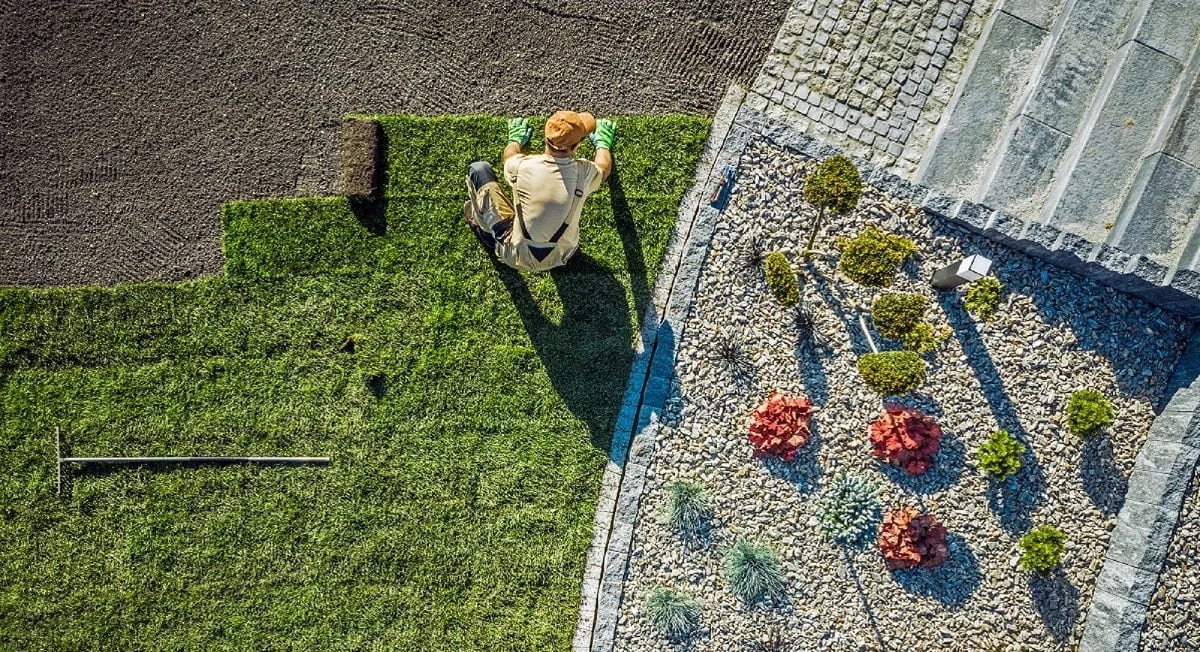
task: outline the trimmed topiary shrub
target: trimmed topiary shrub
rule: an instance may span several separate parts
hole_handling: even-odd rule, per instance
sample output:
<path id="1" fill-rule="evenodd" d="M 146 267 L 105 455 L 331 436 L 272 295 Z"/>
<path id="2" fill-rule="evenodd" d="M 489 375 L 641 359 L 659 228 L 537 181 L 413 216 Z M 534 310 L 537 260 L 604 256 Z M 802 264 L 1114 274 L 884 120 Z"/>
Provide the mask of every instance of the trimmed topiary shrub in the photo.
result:
<path id="1" fill-rule="evenodd" d="M 843 250 L 839 262 L 839 270 L 852 280 L 863 285 L 880 287 L 889 286 L 898 268 L 918 250 L 912 240 L 884 232 L 873 226 L 868 226 L 861 234 L 852 239 L 838 241 Z"/>
<path id="2" fill-rule="evenodd" d="M 905 350 L 912 351 L 918 354 L 923 354 L 938 349 L 949 335 L 949 331 L 945 329 L 936 332 L 933 327 L 926 323 L 919 323 L 910 331 L 904 334 L 900 339 L 902 346 Z"/>
<path id="3" fill-rule="evenodd" d="M 811 400 L 805 397 L 789 397 L 777 391 L 772 393 L 753 411 L 749 428 L 749 438 L 754 448 L 756 457 L 776 456 L 790 462 L 797 450 L 807 444 L 811 436 L 809 424 L 813 412 Z"/>
<path id="4" fill-rule="evenodd" d="M 905 394 L 917 388 L 924 381 L 925 364 L 914 351 L 885 351 L 863 355 L 857 362 L 859 372 L 867 386 L 873 391 L 883 396 Z"/>
<path id="5" fill-rule="evenodd" d="M 852 160 L 845 156 L 840 155 L 829 158 L 818 164 L 816 171 L 806 178 L 803 192 L 806 201 L 818 208 L 818 216 L 814 223 L 805 251 L 806 256 L 812 249 L 818 232 L 827 211 L 833 215 L 844 215 L 853 210 L 861 199 L 863 186 L 860 173 Z"/>
<path id="6" fill-rule="evenodd" d="M 767 256 L 765 263 L 767 283 L 772 293 L 781 304 L 788 307 L 797 305 L 800 299 L 800 291 L 796 275 L 785 255 L 781 252 L 777 251 Z"/>
<path id="7" fill-rule="evenodd" d="M 842 545 L 862 545 L 872 537 L 880 517 L 880 506 L 877 499 L 880 489 L 874 482 L 840 470 L 818 500 L 816 511 L 820 524 L 820 530 L 825 537 Z"/>
<path id="8" fill-rule="evenodd" d="M 667 517 L 671 527 L 681 534 L 687 537 L 695 537 L 703 531 L 706 519 L 711 509 L 709 495 L 702 485 L 684 480 L 678 480 L 667 486 L 668 499 L 667 504 Z"/>
<path id="9" fill-rule="evenodd" d="M 917 508 L 906 506 L 885 515 L 878 541 L 878 547 L 884 557 L 888 570 L 909 569 L 917 567 L 930 568 L 940 566 L 948 557 L 947 532 L 944 526 L 931 514 L 921 514 Z"/>
<path id="10" fill-rule="evenodd" d="M 998 307 L 1003 290 L 1003 286 L 999 280 L 994 277 L 987 276 L 971 284 L 964 295 L 964 307 L 972 314 L 985 321 L 990 320 L 994 315 Z"/>
<path id="11" fill-rule="evenodd" d="M 1002 480 L 1018 472 L 1022 465 L 1020 457 L 1025 451 L 1025 446 L 1018 441 L 1007 430 L 996 430 L 990 437 L 978 450 L 977 459 L 980 468 L 995 478 Z"/>
<path id="12" fill-rule="evenodd" d="M 749 604 L 760 597 L 779 595 L 783 590 L 783 569 L 777 553 L 771 548 L 765 545 L 753 543 L 744 538 L 739 538 L 725 553 L 723 560 L 726 577 L 734 594 Z"/>
<path id="13" fill-rule="evenodd" d="M 1019 543 L 1022 553 L 1019 564 L 1023 570 L 1046 574 L 1059 565 L 1065 548 L 1066 536 L 1062 531 L 1048 525 L 1041 525 L 1023 536 Z"/>
<path id="14" fill-rule="evenodd" d="M 885 414 L 869 425 L 869 435 L 875 457 L 881 461 L 897 467 L 912 475 L 922 474 L 932 467 L 934 455 L 938 452 L 943 433 L 935 418 L 912 408 L 906 408 L 897 404 L 887 404 Z"/>
<path id="15" fill-rule="evenodd" d="M 1110 403 L 1100 392 L 1093 390 L 1080 390 L 1073 393 L 1068 403 L 1066 423 L 1071 433 L 1084 438 L 1094 436 L 1112 424 L 1114 416 L 1114 412 Z"/>
<path id="16" fill-rule="evenodd" d="M 699 624 L 702 612 L 702 604 L 687 594 L 664 587 L 658 587 L 650 591 L 645 602 L 646 615 L 652 624 L 662 633 L 668 636 L 679 636 L 693 632 Z"/>
<path id="17" fill-rule="evenodd" d="M 888 339 L 899 340 L 921 322 L 928 305 L 928 299 L 920 294 L 888 293 L 881 296 L 872 303 L 871 310 L 872 321 L 879 333 Z"/>

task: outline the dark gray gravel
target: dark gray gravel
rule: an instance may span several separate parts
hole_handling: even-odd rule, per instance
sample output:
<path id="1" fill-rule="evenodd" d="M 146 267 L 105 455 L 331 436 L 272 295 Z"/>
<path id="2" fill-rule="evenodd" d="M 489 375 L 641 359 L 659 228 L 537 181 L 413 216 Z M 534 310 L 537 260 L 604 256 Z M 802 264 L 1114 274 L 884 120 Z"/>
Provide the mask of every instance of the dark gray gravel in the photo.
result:
<path id="1" fill-rule="evenodd" d="M 252 2 L 237 0 L 60 0 L 45 2 L 0 1 L 0 195 L 0 285 L 50 285 L 184 279 L 221 272 L 219 206 L 230 199 L 330 193 L 335 178 L 338 118 L 346 112 L 533 114 L 568 106 L 601 113 L 713 112 L 729 82 L 751 82 L 786 11 L 786 0 L 505 0 L 487 3 L 335 0 Z"/>

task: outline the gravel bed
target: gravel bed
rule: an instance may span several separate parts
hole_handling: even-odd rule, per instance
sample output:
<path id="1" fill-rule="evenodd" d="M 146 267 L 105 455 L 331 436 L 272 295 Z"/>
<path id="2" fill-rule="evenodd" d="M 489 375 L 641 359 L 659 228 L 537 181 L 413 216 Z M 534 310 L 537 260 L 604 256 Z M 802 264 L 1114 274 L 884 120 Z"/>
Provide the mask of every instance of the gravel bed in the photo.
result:
<path id="1" fill-rule="evenodd" d="M 1197 624 L 1197 614 L 1200 609 L 1200 474 L 1195 474 L 1189 494 L 1184 502 L 1177 528 L 1169 548 L 1157 591 L 1151 602 L 1146 624 L 1141 640 L 1141 650 L 1164 650 L 1191 651 L 1200 650 L 1200 628 Z"/>
<path id="2" fill-rule="evenodd" d="M 813 256 L 803 292 L 813 337 L 770 296 L 760 269 L 746 264 L 753 240 L 788 254 L 797 270 L 814 211 L 801 200 L 802 179 L 813 164 L 797 154 L 761 141 L 749 145 L 741 160 L 738 188 L 714 235 L 706 266 L 679 344 L 673 395 L 652 456 L 634 537 L 619 624 L 617 650 L 740 650 L 777 628 L 794 649 L 979 649 L 1066 650 L 1076 643 L 1132 465 L 1191 327 L 1190 323 L 1129 296 L 947 225 L 933 225 L 924 213 L 869 186 L 857 211 L 833 222 L 818 241 L 818 248 L 832 249 L 834 237 L 855 235 L 869 222 L 914 239 L 922 250 L 898 274 L 890 291 L 923 293 L 932 299 L 927 321 L 952 333 L 941 349 L 927 356 L 927 382 L 901 402 L 936 416 L 946 433 L 932 471 L 915 479 L 884 468 L 871 457 L 866 425 L 882 412 L 883 400 L 863 386 L 854 361 L 869 349 L 857 325 L 857 310 L 880 293 L 834 275 L 833 257 Z M 845 550 L 821 538 L 814 515 L 816 497 L 839 468 L 874 479 L 883 487 L 883 509 L 911 503 L 934 513 L 949 528 L 950 558 L 939 570 L 888 572 L 875 546 Z M 790 463 L 754 459 L 745 433 L 749 413 L 774 388 L 814 400 L 813 439 Z M 772 545 L 781 553 L 787 572 L 786 597 L 748 607 L 733 596 L 721 574 L 720 551 L 741 534 Z M 1006 292 L 995 320 L 979 324 L 962 309 L 962 292 L 937 293 L 927 282 L 934 270 L 970 252 L 989 256 Z M 699 479 L 714 497 L 712 528 L 704 540 L 687 545 L 663 523 L 666 485 L 678 478 Z M 695 594 L 705 606 L 700 630 L 685 640 L 669 642 L 648 623 L 643 608 L 645 593 L 661 584 Z M 973 462 L 978 446 L 998 427 L 1031 444 L 1015 489 L 995 486 Z M 1069 538 L 1061 570 L 1046 580 L 1016 570 L 1019 536 L 1043 522 L 1062 528 Z M 1108 434 L 1085 443 L 1066 432 L 1063 414 L 1072 390 L 1094 388 L 1111 398 L 1117 417 Z M 725 332 L 741 339 L 754 362 L 755 372 L 740 384 L 712 358 L 715 339 Z M 897 346 L 876 336 L 880 349 Z"/>

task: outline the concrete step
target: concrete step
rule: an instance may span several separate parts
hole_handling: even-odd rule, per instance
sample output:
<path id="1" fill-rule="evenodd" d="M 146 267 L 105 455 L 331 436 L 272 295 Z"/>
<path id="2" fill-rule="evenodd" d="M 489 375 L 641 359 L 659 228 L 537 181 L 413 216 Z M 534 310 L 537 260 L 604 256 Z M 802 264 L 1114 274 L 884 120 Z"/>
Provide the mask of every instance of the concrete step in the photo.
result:
<path id="1" fill-rule="evenodd" d="M 1080 135 L 1086 138 L 1086 121 L 1098 95 L 1113 84 L 1119 67 L 1109 65 L 1127 35 L 1130 22 L 1140 5 L 1129 0 L 1105 0 L 1087 1 L 1069 0 L 1054 28 L 1049 46 L 1032 75 L 1027 97 L 1002 136 L 1002 144 L 983 180 L 978 196 L 982 203 L 1027 220 L 1035 220 L 1040 217 L 1054 190 L 1054 181 L 1060 172 L 1074 138 Z"/>

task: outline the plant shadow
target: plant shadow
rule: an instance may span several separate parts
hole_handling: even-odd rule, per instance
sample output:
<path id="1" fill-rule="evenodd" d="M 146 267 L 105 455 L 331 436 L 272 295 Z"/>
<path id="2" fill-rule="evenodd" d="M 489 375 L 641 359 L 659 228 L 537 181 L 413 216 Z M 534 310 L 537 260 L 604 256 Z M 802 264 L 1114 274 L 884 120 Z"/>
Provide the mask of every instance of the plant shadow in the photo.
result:
<path id="1" fill-rule="evenodd" d="M 823 406 L 828 402 L 829 392 L 829 382 L 820 358 L 819 349 L 823 341 L 820 335 L 815 330 L 811 318 L 802 307 L 797 310 L 796 319 L 797 326 L 800 331 L 800 336 L 795 353 L 797 361 L 797 366 L 801 373 L 806 393 L 816 406 Z"/>
<path id="2" fill-rule="evenodd" d="M 1048 631 L 1059 642 L 1065 642 L 1073 633 L 1080 614 L 1080 591 L 1071 584 L 1061 568 L 1057 568 L 1052 576 L 1044 576 L 1034 573 L 1029 577 L 1029 586 L 1036 609 Z"/>
<path id="3" fill-rule="evenodd" d="M 1106 516 L 1114 516 L 1120 511 L 1129 484 L 1115 461 L 1111 439 L 1105 435 L 1086 438 L 1083 445 L 1080 469 L 1084 490 L 1095 506 Z"/>
<path id="4" fill-rule="evenodd" d="M 963 537 L 952 533 L 947 535 L 947 542 L 949 553 L 945 562 L 936 568 L 926 568 L 904 569 L 892 571 L 892 577 L 898 584 L 910 593 L 932 598 L 950 607 L 959 607 L 971 596 L 981 583 L 983 578 L 975 555 Z"/>

